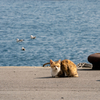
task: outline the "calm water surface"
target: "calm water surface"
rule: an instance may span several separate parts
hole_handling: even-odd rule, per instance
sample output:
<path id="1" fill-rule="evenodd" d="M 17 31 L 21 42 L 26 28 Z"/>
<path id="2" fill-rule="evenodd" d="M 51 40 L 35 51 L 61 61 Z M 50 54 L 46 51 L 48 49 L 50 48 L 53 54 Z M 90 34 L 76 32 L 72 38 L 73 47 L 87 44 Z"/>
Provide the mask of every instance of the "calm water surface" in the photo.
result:
<path id="1" fill-rule="evenodd" d="M 85 62 L 88 63 L 87 59 L 88 55 L 92 54 L 93 53 L 100 52 L 100 0 L 0 0 L 0 66 L 42 66 L 45 62 L 49 62 L 50 58 L 51 59 L 55 61 L 61 59 L 61 60 L 65 59 L 69 59 L 73 61 L 76 65 L 77 64 L 81 62 Z M 22 42 L 16 42 L 16 38 L 23 39 L 25 40 Z M 36 36 L 36 39 L 32 39 L 31 40 L 30 35 Z M 20 50 L 23 46 L 26 50 L 24 51 Z"/>

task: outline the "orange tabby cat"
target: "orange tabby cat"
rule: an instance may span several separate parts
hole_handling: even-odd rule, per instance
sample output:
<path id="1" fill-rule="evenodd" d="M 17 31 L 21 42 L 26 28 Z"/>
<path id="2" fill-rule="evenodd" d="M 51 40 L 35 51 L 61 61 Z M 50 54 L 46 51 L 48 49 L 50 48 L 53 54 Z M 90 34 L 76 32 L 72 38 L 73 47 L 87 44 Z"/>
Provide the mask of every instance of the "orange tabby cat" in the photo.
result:
<path id="1" fill-rule="evenodd" d="M 75 64 L 71 61 L 67 59 L 66 59 L 62 61 L 61 60 L 55 61 L 50 60 L 50 63 L 45 63 L 43 66 L 47 65 L 45 64 L 50 64 L 51 68 L 51 73 L 52 77 L 61 77 L 65 76 L 72 77 L 78 77 L 77 68 Z"/>

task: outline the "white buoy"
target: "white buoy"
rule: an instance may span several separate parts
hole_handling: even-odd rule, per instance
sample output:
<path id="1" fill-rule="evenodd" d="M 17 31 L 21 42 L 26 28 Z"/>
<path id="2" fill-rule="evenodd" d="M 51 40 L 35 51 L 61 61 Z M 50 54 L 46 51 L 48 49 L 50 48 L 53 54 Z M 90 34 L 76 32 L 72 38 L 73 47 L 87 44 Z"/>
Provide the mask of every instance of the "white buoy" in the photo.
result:
<path id="1" fill-rule="evenodd" d="M 25 41 L 22 39 L 19 40 L 17 37 L 16 41 L 19 42 Z"/>
<path id="2" fill-rule="evenodd" d="M 25 51 L 25 49 L 26 48 L 22 47 L 22 50 Z"/>
<path id="3" fill-rule="evenodd" d="M 35 39 L 36 37 L 32 35 L 31 36 L 30 35 L 31 39 Z"/>

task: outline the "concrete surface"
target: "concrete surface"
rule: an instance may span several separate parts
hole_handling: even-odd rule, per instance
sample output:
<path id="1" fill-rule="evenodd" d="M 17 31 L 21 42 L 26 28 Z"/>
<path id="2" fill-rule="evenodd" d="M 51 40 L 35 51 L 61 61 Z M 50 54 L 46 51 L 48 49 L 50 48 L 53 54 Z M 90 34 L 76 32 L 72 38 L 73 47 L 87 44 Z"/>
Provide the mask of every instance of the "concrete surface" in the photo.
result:
<path id="1" fill-rule="evenodd" d="M 17 67 L 11 66 L 13 67 L 0 67 L 0 100 L 100 100 L 100 71 L 88 69 L 78 69 L 79 77 L 77 78 L 66 77 L 62 78 L 51 78 L 50 69 L 51 68 L 45 67 L 47 68 L 41 67 Z"/>

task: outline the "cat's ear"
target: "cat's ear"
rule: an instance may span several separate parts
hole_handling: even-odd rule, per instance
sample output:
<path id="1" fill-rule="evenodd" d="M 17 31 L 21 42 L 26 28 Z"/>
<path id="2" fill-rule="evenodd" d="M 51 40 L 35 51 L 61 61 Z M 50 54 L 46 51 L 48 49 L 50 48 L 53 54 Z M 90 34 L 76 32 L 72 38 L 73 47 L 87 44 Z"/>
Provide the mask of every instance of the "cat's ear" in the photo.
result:
<path id="1" fill-rule="evenodd" d="M 58 60 L 59 64 L 61 63 L 61 59 Z"/>
<path id="2" fill-rule="evenodd" d="M 50 64 L 54 63 L 53 62 L 50 58 Z"/>

